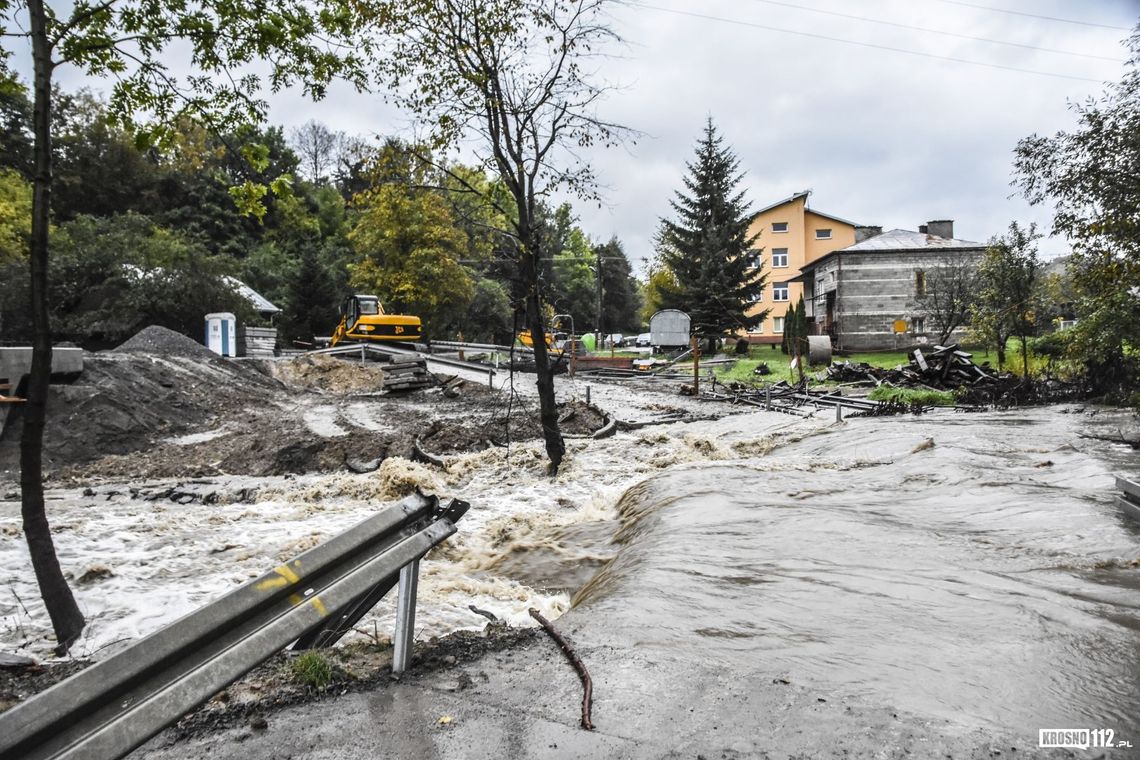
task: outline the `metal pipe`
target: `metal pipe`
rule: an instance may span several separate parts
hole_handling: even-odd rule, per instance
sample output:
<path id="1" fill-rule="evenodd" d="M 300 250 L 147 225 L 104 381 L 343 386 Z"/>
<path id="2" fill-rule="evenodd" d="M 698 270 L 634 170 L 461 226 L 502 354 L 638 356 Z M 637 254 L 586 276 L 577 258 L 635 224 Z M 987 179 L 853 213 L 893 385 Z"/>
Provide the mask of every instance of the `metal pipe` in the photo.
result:
<path id="1" fill-rule="evenodd" d="M 398 674 L 405 672 L 409 663 L 414 637 L 415 614 L 418 580 L 419 560 L 414 560 L 400 569 L 397 603 L 397 614 L 394 638 L 394 649 L 392 669 L 393 673 Z"/>

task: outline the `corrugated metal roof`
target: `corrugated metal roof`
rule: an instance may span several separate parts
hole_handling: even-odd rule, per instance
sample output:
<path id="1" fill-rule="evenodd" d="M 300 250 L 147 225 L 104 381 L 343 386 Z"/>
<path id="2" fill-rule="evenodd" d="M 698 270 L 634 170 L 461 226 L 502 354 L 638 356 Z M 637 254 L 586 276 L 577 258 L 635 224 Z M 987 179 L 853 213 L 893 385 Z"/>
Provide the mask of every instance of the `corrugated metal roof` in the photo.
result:
<path id="1" fill-rule="evenodd" d="M 936 249 L 940 250 L 957 249 L 972 249 L 985 248 L 986 244 L 951 238 L 944 238 L 930 234 L 900 229 L 895 229 L 839 250 L 843 252 L 877 251 L 896 250 L 913 250 Z"/>
<path id="2" fill-rule="evenodd" d="M 226 275 L 224 279 L 236 292 L 250 302 L 259 313 L 267 313 L 272 314 L 279 313 L 281 310 L 261 295 L 244 283 L 237 279 Z"/>

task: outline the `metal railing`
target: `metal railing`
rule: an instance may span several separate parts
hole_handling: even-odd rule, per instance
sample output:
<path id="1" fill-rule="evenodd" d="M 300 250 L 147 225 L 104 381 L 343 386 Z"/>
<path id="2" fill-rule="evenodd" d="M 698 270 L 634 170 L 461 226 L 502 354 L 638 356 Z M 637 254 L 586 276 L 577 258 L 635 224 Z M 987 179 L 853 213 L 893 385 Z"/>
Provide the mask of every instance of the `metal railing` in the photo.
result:
<path id="1" fill-rule="evenodd" d="M 419 559 L 457 530 L 455 524 L 470 505 L 457 499 L 442 509 L 437 498 L 416 493 L 264 575 L 0 715 L 0 760 L 55 758 L 102 760 L 122 757 L 292 642 L 299 648 L 330 645 L 344 635 L 393 585 L 400 584 L 392 670 L 399 672 L 407 667 L 411 651 Z"/>
<path id="2" fill-rule="evenodd" d="M 1116 499 L 1119 506 L 1126 516 L 1140 523 L 1140 484 L 1122 476 L 1116 476 L 1116 488 L 1123 493 Z"/>

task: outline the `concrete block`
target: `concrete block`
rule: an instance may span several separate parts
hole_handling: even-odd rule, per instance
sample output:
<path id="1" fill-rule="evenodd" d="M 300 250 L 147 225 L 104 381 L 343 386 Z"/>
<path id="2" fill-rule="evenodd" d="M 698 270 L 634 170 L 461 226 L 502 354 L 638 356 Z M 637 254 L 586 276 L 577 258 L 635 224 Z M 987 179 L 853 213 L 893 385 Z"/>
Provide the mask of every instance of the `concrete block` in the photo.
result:
<path id="1" fill-rule="evenodd" d="M 0 384 L 7 384 L 11 386 L 9 390 L 0 392 L 0 395 L 15 395 L 23 379 L 30 371 L 33 351 L 32 347 L 0 347 Z M 83 350 L 79 348 L 65 348 L 55 347 L 52 352 L 52 375 L 79 375 L 83 369 Z M 0 435 L 3 431 L 12 404 L 0 403 Z"/>

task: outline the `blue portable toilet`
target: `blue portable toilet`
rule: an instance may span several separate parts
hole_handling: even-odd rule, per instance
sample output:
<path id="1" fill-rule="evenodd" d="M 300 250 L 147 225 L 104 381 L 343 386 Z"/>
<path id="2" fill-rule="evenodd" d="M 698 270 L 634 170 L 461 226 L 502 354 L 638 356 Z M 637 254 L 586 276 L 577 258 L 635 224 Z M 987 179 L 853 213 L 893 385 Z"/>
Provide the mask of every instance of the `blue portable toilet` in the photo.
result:
<path id="1" fill-rule="evenodd" d="M 206 344 L 209 349 L 220 355 L 232 357 L 236 356 L 236 316 L 231 313 L 213 313 L 205 315 L 206 329 Z"/>

